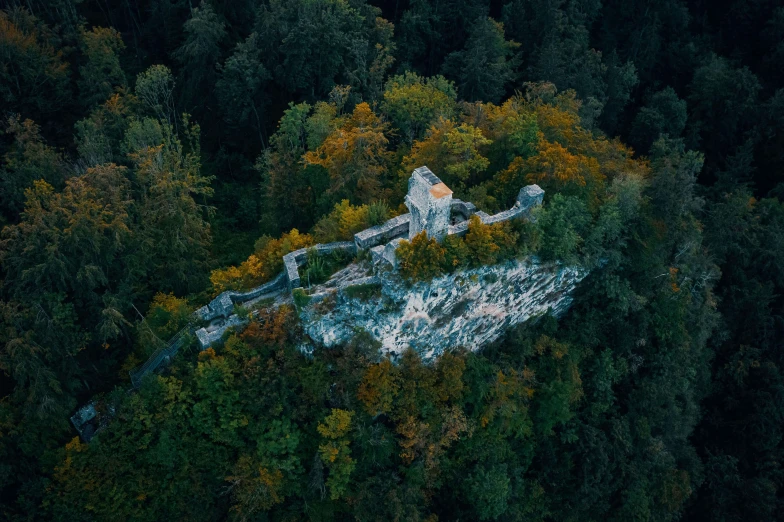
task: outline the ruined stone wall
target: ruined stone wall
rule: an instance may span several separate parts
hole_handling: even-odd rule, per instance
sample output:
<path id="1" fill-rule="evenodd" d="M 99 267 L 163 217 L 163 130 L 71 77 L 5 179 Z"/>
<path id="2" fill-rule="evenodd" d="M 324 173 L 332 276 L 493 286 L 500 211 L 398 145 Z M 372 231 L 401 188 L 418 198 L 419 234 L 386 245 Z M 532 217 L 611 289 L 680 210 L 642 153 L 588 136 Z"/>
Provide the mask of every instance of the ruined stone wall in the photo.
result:
<path id="1" fill-rule="evenodd" d="M 298 267 L 304 265 L 307 261 L 308 255 L 308 251 L 312 249 L 320 256 L 324 256 L 336 252 L 343 252 L 352 255 L 356 253 L 357 249 L 354 242 L 336 242 L 325 244 L 318 244 L 312 247 L 303 248 L 290 253 L 283 256 L 284 270 L 287 276 L 290 290 L 301 287 L 301 279 L 298 271 Z"/>
<path id="2" fill-rule="evenodd" d="M 367 250 L 378 245 L 388 242 L 399 237 L 408 237 L 411 218 L 411 214 L 404 214 L 393 218 L 382 224 L 362 231 L 354 235 L 354 240 L 357 250 Z"/>
<path id="3" fill-rule="evenodd" d="M 531 209 L 541 205 L 543 200 L 544 192 L 538 185 L 530 185 L 521 189 L 516 199 L 515 205 L 510 209 L 493 215 L 489 215 L 481 210 L 473 213 L 479 217 L 481 222 L 488 225 L 512 220 L 523 217 L 530 218 Z M 468 221 L 463 221 L 449 226 L 448 233 L 450 235 L 464 236 L 467 232 L 469 223 Z"/>
<path id="4" fill-rule="evenodd" d="M 313 249 L 320 257 L 338 251 L 353 255 L 360 251 L 370 250 L 374 264 L 387 263 L 394 268 L 396 264 L 396 250 L 403 238 L 411 238 L 425 229 L 430 237 L 440 238 L 447 234 L 464 235 L 468 229 L 468 218 L 475 213 L 487 225 L 530 215 L 530 209 L 542 203 L 544 191 L 535 184 L 521 189 L 514 207 L 506 211 L 491 216 L 476 209 L 472 203 L 452 199 L 451 192 L 426 166 L 415 170 L 409 181 L 409 192 L 406 198 L 406 204 L 412 212 L 391 219 L 383 224 L 355 234 L 353 241 L 321 244 L 291 252 L 283 256 L 284 271 L 272 281 L 246 292 L 227 291 L 220 294 L 208 304 L 198 309 L 193 315 L 195 320 L 211 324 L 194 331 L 203 350 L 217 341 L 227 329 L 244 323 L 234 312 L 235 305 L 301 287 L 299 268 L 307 262 L 309 250 Z M 158 354 L 131 372 L 140 380 L 142 375 L 154 370 L 166 360 Z M 453 216 L 461 221 L 454 225 L 449 225 Z M 176 352 L 176 343 L 170 344 Z"/>

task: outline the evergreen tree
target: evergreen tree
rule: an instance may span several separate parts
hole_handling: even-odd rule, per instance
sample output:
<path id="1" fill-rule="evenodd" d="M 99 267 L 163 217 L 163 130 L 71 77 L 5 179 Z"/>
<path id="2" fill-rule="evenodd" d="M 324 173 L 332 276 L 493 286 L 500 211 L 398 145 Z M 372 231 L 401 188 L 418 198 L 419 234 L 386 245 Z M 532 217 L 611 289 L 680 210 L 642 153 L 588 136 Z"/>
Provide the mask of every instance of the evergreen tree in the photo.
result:
<path id="1" fill-rule="evenodd" d="M 191 111 L 195 108 L 203 111 L 205 96 L 211 96 L 217 80 L 217 69 L 221 55 L 223 42 L 227 39 L 225 25 L 215 12 L 211 4 L 202 2 L 200 6 L 193 9 L 191 17 L 184 25 L 185 39 L 181 46 L 174 52 L 174 58 L 181 64 L 181 78 L 179 83 L 182 87 L 182 101 L 181 105 Z"/>
<path id="2" fill-rule="evenodd" d="M 454 78 L 462 97 L 470 101 L 482 100 L 497 103 L 505 92 L 505 87 L 516 78 L 516 69 L 519 62 L 515 53 L 520 44 L 505 40 L 503 25 L 489 18 L 478 19 L 472 27 L 464 50 L 452 53 L 444 61 L 444 73 Z"/>

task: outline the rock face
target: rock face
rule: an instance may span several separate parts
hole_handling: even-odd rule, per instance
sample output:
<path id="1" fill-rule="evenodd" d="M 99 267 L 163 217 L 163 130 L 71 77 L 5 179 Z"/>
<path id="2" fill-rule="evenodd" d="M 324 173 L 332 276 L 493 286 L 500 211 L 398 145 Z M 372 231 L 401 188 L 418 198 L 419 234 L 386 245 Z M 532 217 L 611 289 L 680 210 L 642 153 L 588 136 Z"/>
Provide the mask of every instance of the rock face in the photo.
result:
<path id="1" fill-rule="evenodd" d="M 582 269 L 553 263 L 542 263 L 534 257 L 450 274 L 430 281 L 406 286 L 394 272 L 382 273 L 372 278 L 367 278 L 367 271 L 353 265 L 338 273 L 322 287 L 316 288 L 310 303 L 301 309 L 300 315 L 305 330 L 313 340 L 328 347 L 346 342 L 360 329 L 365 330 L 382 343 L 383 349 L 394 358 L 410 346 L 426 359 L 439 355 L 447 348 L 461 346 L 474 350 L 498 339 L 510 328 L 551 309 L 556 316 L 562 314 L 572 303 L 571 291 L 588 273 Z"/>

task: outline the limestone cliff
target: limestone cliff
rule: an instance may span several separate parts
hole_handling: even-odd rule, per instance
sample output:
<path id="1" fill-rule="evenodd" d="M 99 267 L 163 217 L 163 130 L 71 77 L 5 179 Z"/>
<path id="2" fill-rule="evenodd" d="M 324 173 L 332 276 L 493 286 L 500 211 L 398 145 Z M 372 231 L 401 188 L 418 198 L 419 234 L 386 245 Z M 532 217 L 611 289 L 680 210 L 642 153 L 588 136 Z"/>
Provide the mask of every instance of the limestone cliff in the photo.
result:
<path id="1" fill-rule="evenodd" d="M 436 356 L 449 347 L 463 346 L 470 349 L 477 349 L 497 339 L 509 328 L 550 310 L 556 315 L 563 313 L 572 303 L 571 294 L 575 287 L 588 273 L 582 269 L 554 263 L 543 263 L 533 257 L 442 276 L 431 281 L 407 285 L 393 272 L 384 272 L 368 277 L 366 269 L 359 265 L 352 265 L 338 273 L 324 285 L 314 288 L 309 302 L 300 308 L 300 316 L 305 330 L 314 341 L 325 346 L 333 346 L 349 340 L 360 329 L 365 330 L 382 343 L 383 350 L 394 357 L 410 345 L 425 358 Z"/>

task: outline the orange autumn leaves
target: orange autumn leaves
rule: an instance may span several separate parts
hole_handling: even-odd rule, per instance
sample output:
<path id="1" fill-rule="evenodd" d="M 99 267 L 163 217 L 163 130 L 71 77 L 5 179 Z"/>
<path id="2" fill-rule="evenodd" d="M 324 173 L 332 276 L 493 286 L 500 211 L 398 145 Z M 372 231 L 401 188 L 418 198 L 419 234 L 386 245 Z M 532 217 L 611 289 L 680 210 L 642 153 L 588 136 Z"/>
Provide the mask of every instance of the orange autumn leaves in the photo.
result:
<path id="1" fill-rule="evenodd" d="M 347 238 L 363 226 L 362 212 L 384 201 L 393 209 L 400 209 L 407 179 L 414 168 L 426 164 L 455 191 L 456 196 L 473 202 L 488 213 L 498 212 L 512 205 L 521 187 L 536 182 L 549 194 L 559 193 L 584 199 L 593 210 L 601 202 L 607 184 L 617 177 L 634 174 L 644 177 L 649 169 L 645 162 L 633 158 L 633 151 L 619 142 L 596 135 L 580 126 L 579 103 L 570 91 L 541 100 L 534 95 L 516 95 L 500 105 L 485 103 L 462 103 L 447 111 L 435 111 L 426 127 L 424 119 L 417 125 L 428 130 L 409 143 L 389 121 L 401 126 L 400 117 L 384 113 L 386 104 L 376 110 L 366 103 L 360 103 L 343 115 L 337 106 L 323 102 L 311 116 L 307 116 L 310 107 L 303 107 L 298 121 L 302 128 L 291 160 L 297 169 L 322 172 L 326 181 L 321 194 L 323 208 L 335 207 L 333 212 L 316 220 L 308 235 L 295 229 L 261 247 L 241 265 L 214 271 L 211 276 L 214 294 L 225 290 L 250 288 L 274 277 L 281 268 L 279 256 L 294 249 Z M 437 255 L 422 269 L 429 274 L 441 262 Z M 277 194 L 276 202 L 296 197 L 293 193 Z M 281 122 L 281 132 L 294 124 L 285 118 Z M 405 90 L 395 93 L 398 98 L 407 96 Z M 307 134 L 307 148 L 300 142 Z M 292 244 L 289 249 L 276 241 Z M 303 176 L 302 183 L 312 183 Z"/>
<path id="2" fill-rule="evenodd" d="M 229 290 L 239 290 L 253 287 L 268 281 L 282 271 L 283 267 L 282 256 L 290 252 L 313 245 L 315 242 L 309 234 L 301 234 L 296 228 L 284 234 L 279 239 L 273 239 L 265 235 L 256 242 L 254 253 L 238 267 L 233 266 L 213 271 L 209 277 L 216 294 Z"/>
<path id="3" fill-rule="evenodd" d="M 388 141 L 386 134 L 388 127 L 371 109 L 367 103 L 360 103 L 355 108 L 351 116 L 346 119 L 342 125 L 329 134 L 322 144 L 315 150 L 306 153 L 304 159 L 305 165 L 320 165 L 328 171 L 330 178 L 330 191 L 336 194 L 354 193 L 362 203 L 368 203 L 382 196 L 382 180 L 391 154 L 387 149 Z"/>

